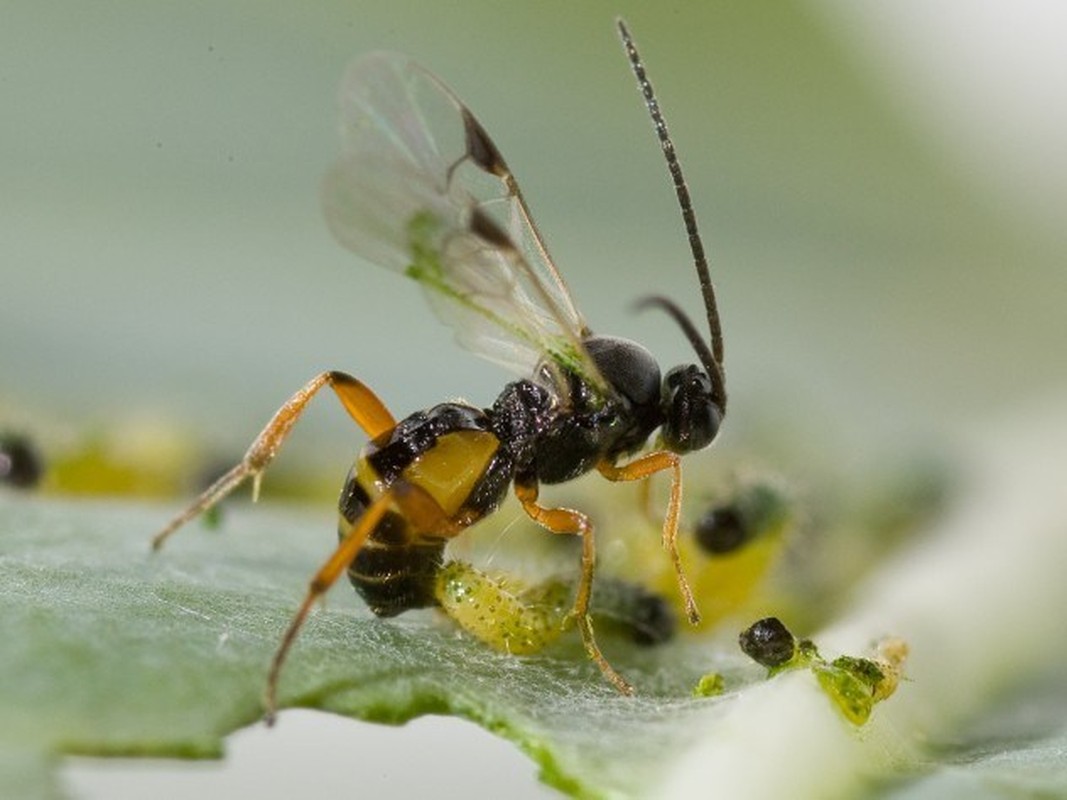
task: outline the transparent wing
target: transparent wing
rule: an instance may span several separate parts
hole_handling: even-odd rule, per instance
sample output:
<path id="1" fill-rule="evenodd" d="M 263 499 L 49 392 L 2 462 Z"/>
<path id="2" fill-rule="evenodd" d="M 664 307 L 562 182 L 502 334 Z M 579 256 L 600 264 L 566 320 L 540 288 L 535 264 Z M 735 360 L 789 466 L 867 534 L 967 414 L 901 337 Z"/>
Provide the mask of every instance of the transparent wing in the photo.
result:
<path id="1" fill-rule="evenodd" d="M 359 256 L 418 280 L 439 317 L 455 329 L 457 341 L 472 352 L 530 376 L 540 363 L 573 371 L 606 396 L 609 391 L 581 342 L 588 331 L 528 214 L 528 210 L 513 176 L 491 140 L 466 107 L 435 76 L 398 53 L 374 53 L 359 60 L 349 70 L 342 85 L 342 155 L 323 181 L 323 202 L 327 220 L 336 239 Z"/>

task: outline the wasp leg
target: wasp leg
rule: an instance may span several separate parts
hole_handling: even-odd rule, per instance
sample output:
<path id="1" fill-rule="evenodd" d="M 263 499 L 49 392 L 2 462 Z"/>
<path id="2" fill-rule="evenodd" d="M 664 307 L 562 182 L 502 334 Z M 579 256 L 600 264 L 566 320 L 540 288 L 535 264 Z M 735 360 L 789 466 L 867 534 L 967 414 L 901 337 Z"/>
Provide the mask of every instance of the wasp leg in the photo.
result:
<path id="1" fill-rule="evenodd" d="M 503 577 L 491 576 L 462 561 L 451 561 L 442 568 L 436 577 L 434 594 L 443 611 L 454 621 L 469 633 L 494 649 L 514 655 L 524 655 L 536 652 L 551 644 L 563 632 L 571 588 L 561 580 L 550 580 L 527 587 Z"/>
<path id="2" fill-rule="evenodd" d="M 190 506 L 171 520 L 152 540 L 152 548 L 158 550 L 169 536 L 187 522 L 214 506 L 249 478 L 253 478 L 253 500 L 258 497 L 259 483 L 262 473 L 275 457 L 294 425 L 316 393 L 327 384 L 331 387 L 348 413 L 369 437 L 373 438 L 395 426 L 395 420 L 385 406 L 369 388 L 350 375 L 336 370 L 319 374 L 293 395 L 274 415 L 249 448 L 242 460 L 202 493 Z"/>
<path id="3" fill-rule="evenodd" d="M 700 620 L 700 615 L 690 586 L 683 569 L 677 543 L 682 495 L 681 460 L 677 454 L 667 451 L 655 451 L 642 456 L 631 463 L 619 466 L 603 460 L 597 466 L 599 472 L 607 479 L 613 481 L 630 481 L 646 479 L 657 472 L 671 470 L 671 483 L 670 496 L 663 526 L 662 541 L 669 554 L 676 574 L 679 587 L 690 623 L 696 625 Z"/>
<path id="4" fill-rule="evenodd" d="M 578 626 L 587 653 L 609 681 L 624 695 L 634 694 L 634 688 L 614 669 L 603 655 L 596 642 L 589 612 L 589 604 L 596 557 L 594 531 L 590 520 L 585 514 L 568 508 L 547 508 L 537 504 L 538 488 L 536 483 L 525 484 L 516 482 L 515 493 L 526 513 L 537 523 L 552 533 L 567 534 L 580 534 L 582 542 L 581 569 L 576 596 L 570 615 Z"/>
<path id="5" fill-rule="evenodd" d="M 265 720 L 269 726 L 274 722 L 276 710 L 276 691 L 281 670 L 290 649 L 313 606 L 332 586 L 348 567 L 388 509 L 393 499 L 391 492 L 387 491 L 378 497 L 366 508 L 356 524 L 314 576 L 310 582 L 306 596 L 290 623 L 272 660 L 264 693 Z"/>

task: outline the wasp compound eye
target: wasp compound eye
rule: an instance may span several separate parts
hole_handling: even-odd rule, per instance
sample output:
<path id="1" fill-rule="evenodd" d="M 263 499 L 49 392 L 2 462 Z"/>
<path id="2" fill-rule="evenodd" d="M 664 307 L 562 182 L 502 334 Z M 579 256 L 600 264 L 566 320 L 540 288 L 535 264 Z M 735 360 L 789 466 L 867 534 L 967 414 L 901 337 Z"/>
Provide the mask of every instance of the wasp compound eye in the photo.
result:
<path id="1" fill-rule="evenodd" d="M 722 420 L 722 412 L 713 399 L 711 382 L 707 374 L 694 364 L 672 368 L 664 377 L 662 398 L 664 417 L 662 433 L 666 447 L 675 453 L 687 453 L 705 448 L 714 440 Z"/>

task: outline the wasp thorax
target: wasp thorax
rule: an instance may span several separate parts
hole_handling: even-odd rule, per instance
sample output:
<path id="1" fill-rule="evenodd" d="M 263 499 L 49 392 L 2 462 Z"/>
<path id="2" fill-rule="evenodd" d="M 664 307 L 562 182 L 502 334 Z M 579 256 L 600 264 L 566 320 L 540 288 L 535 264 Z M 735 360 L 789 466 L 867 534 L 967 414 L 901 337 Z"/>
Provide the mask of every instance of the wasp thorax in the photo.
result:
<path id="1" fill-rule="evenodd" d="M 605 380 L 634 407 L 655 406 L 660 390 L 660 369 L 654 357 L 644 346 L 627 339 L 611 336 L 589 336 L 583 343 Z"/>
<path id="2" fill-rule="evenodd" d="M 665 446 L 673 452 L 684 453 L 699 450 L 709 445 L 717 434 L 723 414 L 713 397 L 711 380 L 705 372 L 695 365 L 677 366 L 668 371 L 664 378 L 662 388 L 662 406 L 664 419 L 661 431 Z"/>

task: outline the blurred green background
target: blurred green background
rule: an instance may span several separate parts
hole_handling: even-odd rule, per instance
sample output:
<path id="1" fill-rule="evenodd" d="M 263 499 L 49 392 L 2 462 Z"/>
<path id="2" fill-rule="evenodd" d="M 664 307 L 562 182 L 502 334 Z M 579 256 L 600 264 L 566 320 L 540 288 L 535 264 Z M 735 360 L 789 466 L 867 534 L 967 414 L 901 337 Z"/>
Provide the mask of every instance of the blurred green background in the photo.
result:
<path id="1" fill-rule="evenodd" d="M 812 0 L 808 2 L 466 2 L 461 5 L 257 0 L 132 3 L 14 2 L 2 4 L 0 36 L 0 429 L 23 429 L 49 446 L 144 419 L 189 432 L 200 448 L 237 454 L 289 394 L 322 368 L 345 369 L 373 386 L 398 415 L 456 396 L 487 405 L 510 376 L 459 351 L 411 285 L 346 253 L 330 239 L 318 207 L 317 182 L 337 151 L 335 91 L 346 62 L 372 48 L 405 50 L 444 78 L 478 115 L 513 167 L 553 254 L 594 329 L 642 340 L 668 365 L 691 357 L 682 337 L 663 315 L 629 313 L 634 298 L 655 290 L 700 311 L 690 257 L 661 157 L 613 29 L 613 16 L 623 14 L 637 39 L 682 158 L 717 282 L 726 341 L 731 404 L 725 439 L 745 446 L 784 434 L 806 445 L 806 458 L 846 473 L 850 459 L 876 459 L 893 448 L 933 447 L 1000 417 L 1021 414 L 1042 397 L 1063 397 L 1067 290 L 1066 54 L 1058 37 L 1065 14 L 1055 2 Z M 285 459 L 343 473 L 363 439 L 330 398 L 303 421 Z"/>
<path id="2" fill-rule="evenodd" d="M 612 27 L 615 14 L 626 16 L 646 60 L 686 170 L 719 290 L 732 401 L 727 437 L 741 442 L 755 419 L 860 451 L 884 437 L 921 436 L 1062 385 L 1066 237 L 1054 222 L 1064 197 L 1062 139 L 1013 110 L 1048 111 L 1064 88 L 1063 62 L 1014 77 L 956 27 L 952 8 L 995 43 L 1023 34 L 959 3 L 942 4 L 939 21 L 919 3 L 901 4 L 894 15 L 874 3 L 465 3 L 459 6 L 373 2 L 6 3 L 0 28 L 0 422 L 48 438 L 40 419 L 86 429 L 137 416 L 185 424 L 217 450 L 238 452 L 288 394 L 322 368 L 344 368 L 373 386 L 399 415 L 457 395 L 487 405 L 510 376 L 459 351 L 409 283 L 357 259 L 332 242 L 318 209 L 317 181 L 337 150 L 335 91 L 344 66 L 356 54 L 384 48 L 406 51 L 446 79 L 481 119 L 511 163 L 561 270 L 594 329 L 647 342 L 666 366 L 691 357 L 675 327 L 660 314 L 632 315 L 632 299 L 654 290 L 675 296 L 699 314 L 689 255 L 662 160 Z M 308 416 L 290 450 L 343 468 L 361 439 L 329 399 Z"/>

